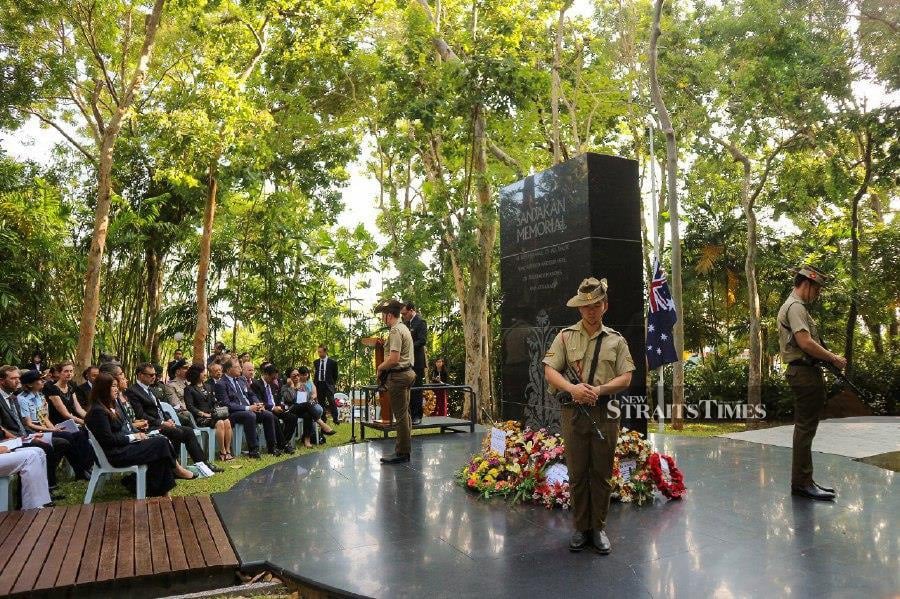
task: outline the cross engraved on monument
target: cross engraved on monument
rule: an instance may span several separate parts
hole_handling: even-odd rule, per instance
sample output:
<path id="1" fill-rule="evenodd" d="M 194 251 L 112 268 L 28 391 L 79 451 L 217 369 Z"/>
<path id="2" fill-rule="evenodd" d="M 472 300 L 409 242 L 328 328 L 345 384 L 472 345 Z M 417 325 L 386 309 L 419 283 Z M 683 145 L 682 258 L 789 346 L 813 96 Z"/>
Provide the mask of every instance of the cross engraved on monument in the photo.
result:
<path id="1" fill-rule="evenodd" d="M 503 418 L 523 420 L 529 426 L 559 430 L 559 405 L 548 392 L 541 361 L 559 329 L 579 321 L 578 311 L 564 306 L 584 277 L 607 277 L 610 287 L 609 308 L 603 322 L 625 336 L 637 369 L 633 374 L 629 402 L 645 403 L 644 321 L 644 283 L 637 162 L 628 159 L 595 154 L 584 154 L 500 189 L 502 320 L 503 336 L 502 381 Z M 646 433 L 646 419 L 629 421 L 623 418 L 623 425 Z"/>

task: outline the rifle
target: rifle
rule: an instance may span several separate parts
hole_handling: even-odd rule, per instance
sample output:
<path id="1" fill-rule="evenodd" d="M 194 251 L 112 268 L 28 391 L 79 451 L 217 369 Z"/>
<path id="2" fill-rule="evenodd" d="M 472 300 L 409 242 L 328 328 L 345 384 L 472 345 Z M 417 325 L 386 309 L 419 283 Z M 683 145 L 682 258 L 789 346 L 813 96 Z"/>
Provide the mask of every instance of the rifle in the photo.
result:
<path id="1" fill-rule="evenodd" d="M 871 399 L 868 394 L 855 384 L 846 374 L 831 363 L 818 359 L 812 359 L 812 366 L 821 366 L 833 374 L 832 375 L 840 382 L 840 384 L 850 388 L 855 394 L 867 403 L 871 403 Z"/>
<path id="2" fill-rule="evenodd" d="M 584 405 L 575 402 L 571 393 L 567 391 L 561 391 L 556 393 L 555 398 L 559 401 L 561 405 L 566 405 L 570 404 L 575 405 L 577 411 L 585 416 L 591 421 L 598 436 L 602 441 L 605 437 L 600 429 L 599 425 Z M 571 383 L 576 385 L 581 384 L 580 378 L 571 366 L 567 360 L 565 372 L 563 374 Z M 597 343 L 599 347 L 599 339 Z"/>

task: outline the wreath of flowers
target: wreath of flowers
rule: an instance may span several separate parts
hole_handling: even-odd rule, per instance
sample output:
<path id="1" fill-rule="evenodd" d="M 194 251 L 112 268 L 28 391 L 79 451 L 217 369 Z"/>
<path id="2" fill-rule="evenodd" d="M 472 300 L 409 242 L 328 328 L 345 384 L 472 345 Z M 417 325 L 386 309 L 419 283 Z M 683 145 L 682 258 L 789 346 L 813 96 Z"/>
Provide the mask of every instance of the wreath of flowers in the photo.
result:
<path id="1" fill-rule="evenodd" d="M 613 496 L 622 502 L 627 503 L 633 502 L 641 505 L 652 498 L 653 484 L 647 466 L 647 461 L 652 452 L 650 444 L 639 432 L 623 428 L 620 433 L 616 447 L 612 476 L 610 480 L 613 490 Z M 622 461 L 633 460 L 636 465 L 626 481 L 620 466 Z"/>
<path id="2" fill-rule="evenodd" d="M 554 464 L 564 462 L 565 447 L 561 436 L 542 429 L 523 428 L 516 420 L 494 424 L 507 434 L 504 455 L 491 451 L 489 434 L 484 440 L 482 453 L 474 455 L 458 473 L 457 482 L 486 499 L 499 496 L 515 502 L 530 502 L 542 505 L 550 509 L 557 508 L 568 509 L 572 505 L 569 482 L 547 481 L 547 470 Z M 683 476 L 671 456 L 653 453 L 649 442 L 638 432 L 622 428 L 617 444 L 611 480 L 614 497 L 623 502 L 633 502 L 640 505 L 652 499 L 656 488 L 669 499 L 681 498 L 685 491 Z M 621 461 L 633 460 L 636 465 L 627 481 L 622 474 Z M 661 464 L 663 458 L 669 467 L 670 479 L 666 479 Z"/>
<path id="3" fill-rule="evenodd" d="M 423 402 L 423 416 L 430 416 L 433 414 L 436 407 L 436 396 L 433 390 L 426 390 L 422 392 Z"/>
<path id="4" fill-rule="evenodd" d="M 651 479 L 656 487 L 663 495 L 669 499 L 680 499 L 684 494 L 686 490 L 682 473 L 677 467 L 674 460 L 671 456 L 654 452 L 648 459 L 647 465 L 650 472 Z M 668 467 L 668 477 L 664 471 L 661 463 L 664 459 Z"/>
<path id="5" fill-rule="evenodd" d="M 457 478 L 460 483 L 485 498 L 501 496 L 516 502 L 532 502 L 542 504 L 549 508 L 560 507 L 567 509 L 570 505 L 569 483 L 549 483 L 546 479 L 546 469 L 553 463 L 561 461 L 565 450 L 560 435 L 551 433 L 545 429 L 533 430 L 529 428 L 523 430 L 517 421 L 508 421 L 494 425 L 507 433 L 504 456 L 491 451 L 489 435 L 484 441 L 482 454 L 473 456 L 467 465 L 459 471 Z"/>

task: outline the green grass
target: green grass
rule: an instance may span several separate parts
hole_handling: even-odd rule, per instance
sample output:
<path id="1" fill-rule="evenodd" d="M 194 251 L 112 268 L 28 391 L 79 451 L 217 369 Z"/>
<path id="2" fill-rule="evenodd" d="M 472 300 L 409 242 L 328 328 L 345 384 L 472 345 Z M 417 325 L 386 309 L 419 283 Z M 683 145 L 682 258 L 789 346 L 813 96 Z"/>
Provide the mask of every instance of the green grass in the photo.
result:
<path id="1" fill-rule="evenodd" d="M 669 435 L 693 437 L 710 437 L 737 432 L 742 432 L 746 430 L 746 425 L 741 422 L 721 422 L 685 423 L 683 429 L 679 431 L 673 429 L 670 422 L 666 422 L 664 435 Z M 656 432 L 656 423 L 652 422 L 648 424 L 648 432 Z"/>
<path id="2" fill-rule="evenodd" d="M 175 489 L 171 492 L 171 496 L 201 496 L 227 491 L 239 481 L 253 473 L 266 467 L 292 458 L 348 443 L 350 439 L 350 426 L 346 423 L 335 426 L 336 434 L 328 438 L 328 443 L 306 449 L 300 443 L 294 454 L 286 454 L 276 457 L 266 453 L 261 453 L 262 459 L 254 459 L 244 456 L 228 462 L 215 462 L 226 471 L 207 478 L 192 480 L 177 480 Z M 64 495 L 64 499 L 55 501 L 56 505 L 77 505 L 83 502 L 87 487 L 87 481 L 61 480 L 57 492 Z M 107 477 L 99 493 L 94 494 L 93 503 L 105 502 L 126 499 L 133 497 L 119 482 L 119 476 Z"/>
<path id="3" fill-rule="evenodd" d="M 294 454 L 286 454 L 276 457 L 266 453 L 261 454 L 261 459 L 254 459 L 244 456 L 228 462 L 215 462 L 226 471 L 207 478 L 192 480 L 176 480 L 176 487 L 171 491 L 171 496 L 202 496 L 227 491 L 239 481 L 253 473 L 266 467 L 296 457 L 349 443 L 351 430 L 348 422 L 335 426 L 336 434 L 328 438 L 328 443 L 307 449 L 300 444 Z M 83 502 L 88 483 L 85 481 L 65 480 L 61 477 L 57 493 L 64 495 L 63 499 L 55 501 L 56 505 L 77 505 Z M 119 484 L 120 476 L 115 475 L 106 479 L 99 492 L 95 493 L 91 503 L 97 503 L 128 499 L 133 497 L 126 488 Z M 412 435 L 434 434 L 434 430 L 414 430 Z M 382 439 L 381 433 L 376 434 L 367 430 L 370 439 Z M 359 439 L 359 431 L 357 427 L 357 439 Z"/>

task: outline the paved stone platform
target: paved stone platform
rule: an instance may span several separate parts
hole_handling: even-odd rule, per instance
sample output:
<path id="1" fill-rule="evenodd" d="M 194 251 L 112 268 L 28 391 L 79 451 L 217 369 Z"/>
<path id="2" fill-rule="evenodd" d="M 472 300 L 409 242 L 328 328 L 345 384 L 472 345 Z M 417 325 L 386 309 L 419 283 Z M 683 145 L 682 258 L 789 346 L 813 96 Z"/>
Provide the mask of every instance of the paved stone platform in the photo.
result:
<path id="1" fill-rule="evenodd" d="M 900 589 L 900 485 L 894 473 L 834 455 L 815 454 L 816 479 L 836 486 L 839 501 L 824 503 L 793 497 L 788 493 L 791 455 L 787 448 L 722 438 L 650 437 L 661 451 L 674 455 L 685 476 L 688 492 L 684 500 L 641 506 L 612 504 L 607 528 L 613 547 L 612 555 L 571 554 L 566 547 L 571 531 L 570 514 L 534 506 L 512 506 L 501 500 L 483 501 L 454 483 L 454 474 L 481 445 L 481 433 L 414 437 L 411 464 L 382 467 L 378 457 L 393 450 L 393 440 L 342 446 L 279 463 L 250 476 L 214 499 L 244 568 L 269 568 L 330 596 L 399 598 L 488 597 L 494 599 L 553 594 L 569 598 L 588 597 L 895 597 Z"/>
<path id="2" fill-rule="evenodd" d="M 900 450 L 900 417 L 881 417 L 867 416 L 824 420 L 820 422 L 812 448 L 814 452 L 839 455 L 854 458 L 861 458 Z M 726 438 L 788 448 L 792 447 L 794 425 L 788 425 L 721 435 Z"/>

